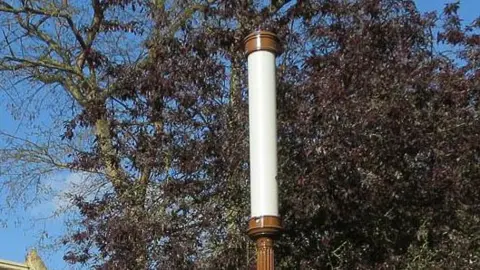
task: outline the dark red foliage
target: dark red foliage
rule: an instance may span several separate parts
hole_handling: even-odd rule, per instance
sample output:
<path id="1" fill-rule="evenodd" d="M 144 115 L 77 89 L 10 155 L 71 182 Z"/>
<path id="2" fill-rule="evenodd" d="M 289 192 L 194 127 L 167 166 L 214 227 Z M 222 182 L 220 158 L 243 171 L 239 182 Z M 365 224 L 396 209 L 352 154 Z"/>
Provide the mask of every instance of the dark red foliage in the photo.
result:
<path id="1" fill-rule="evenodd" d="M 276 32 L 284 45 L 278 60 L 279 181 L 281 209 L 286 231 L 276 244 L 276 264 L 279 269 L 476 269 L 480 267 L 478 224 L 480 212 L 480 131 L 479 111 L 480 91 L 478 22 L 467 27 L 459 23 L 456 4 L 446 6 L 443 27 L 436 41 L 432 31 L 439 22 L 433 14 L 420 14 L 411 0 L 320 0 L 315 1 L 281 1 L 271 6 L 250 5 L 248 1 L 217 1 L 195 8 L 174 35 L 168 32 L 172 25 L 167 9 L 150 6 L 156 30 L 148 40 L 149 58 L 141 65 L 116 67 L 109 70 L 116 83 L 109 100 L 118 105 L 107 107 L 119 166 L 129 173 L 128 184 L 124 190 L 94 202 L 77 201 L 83 218 L 81 230 L 70 239 L 71 251 L 65 258 L 72 263 L 88 263 L 100 269 L 244 269 L 253 262 L 253 247 L 245 232 L 249 212 L 248 159 L 248 115 L 245 58 L 242 48 L 242 38 L 258 27 Z M 435 48 L 437 40 L 455 48 L 456 55 L 447 58 Z M 148 190 L 143 190 L 138 176 L 144 168 L 150 168 Z M 177 1 L 178 8 L 193 8 L 188 1 Z M 95 149 L 83 157 L 100 160 Z M 75 127 L 68 126 L 65 137 L 70 138 Z M 93 166 L 86 159 L 75 165 Z"/>

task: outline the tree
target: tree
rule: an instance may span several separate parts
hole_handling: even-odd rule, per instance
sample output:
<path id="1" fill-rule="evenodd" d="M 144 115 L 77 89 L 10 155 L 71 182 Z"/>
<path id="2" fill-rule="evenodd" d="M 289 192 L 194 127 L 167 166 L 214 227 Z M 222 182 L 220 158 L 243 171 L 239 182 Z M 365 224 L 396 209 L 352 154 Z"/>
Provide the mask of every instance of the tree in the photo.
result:
<path id="1" fill-rule="evenodd" d="M 111 139 L 107 133 L 109 124 L 101 119 L 95 122 L 96 127 L 91 134 L 80 128 L 76 129 L 77 141 L 72 141 L 73 135 L 70 124 L 65 121 L 77 116 L 84 110 L 88 110 L 93 104 L 105 102 L 110 82 L 109 73 L 115 66 L 124 63 L 133 63 L 142 58 L 143 50 L 131 51 L 130 45 L 139 44 L 131 35 L 136 34 L 141 35 L 144 26 L 134 24 L 140 12 L 135 13 L 130 10 L 118 11 L 135 5 L 126 1 L 98 1 L 70 3 L 66 1 L 0 1 L 0 7 L 3 36 L 0 66 L 5 92 L 10 96 L 15 110 L 21 112 L 16 117 L 21 118 L 26 116 L 34 121 L 39 119 L 39 113 L 46 112 L 47 128 L 37 125 L 28 127 L 34 130 L 23 137 L 2 132 L 2 137 L 7 145 L 2 152 L 2 173 L 10 187 L 20 186 L 20 190 L 29 191 L 28 187 L 41 180 L 42 175 L 61 169 L 82 170 L 109 176 L 118 186 L 121 172 L 113 168 L 114 158 L 106 152 L 113 151 Z M 105 158 L 104 169 L 88 168 L 75 168 L 74 163 L 79 154 L 87 152 L 93 136 L 98 138 Z M 58 140 L 60 133 L 51 131 L 51 127 L 65 129 L 62 141 Z M 125 38 L 130 42 L 121 42 Z"/>
<path id="2" fill-rule="evenodd" d="M 248 217 L 248 148 L 245 56 L 242 51 L 242 38 L 257 27 L 277 32 L 284 45 L 279 61 L 278 92 L 280 183 L 282 215 L 286 230 L 277 245 L 277 266 L 287 269 L 348 269 L 440 267 L 474 269 L 480 265 L 477 248 L 478 193 L 475 188 L 480 178 L 478 139 L 479 81 L 478 65 L 479 53 L 478 19 L 465 28 L 456 13 L 459 3 L 447 5 L 441 19 L 434 14 L 420 14 L 410 0 L 365 0 L 353 1 L 321 0 L 317 1 L 273 1 L 269 4 L 246 1 L 195 1 L 155 2 L 119 1 L 92 2 L 93 25 L 79 32 L 80 38 L 87 39 L 96 23 L 107 24 L 106 14 L 127 18 L 127 9 L 145 8 L 134 25 L 150 25 L 155 30 L 145 34 L 148 53 L 137 61 L 115 63 L 116 56 L 103 53 L 104 46 L 94 47 L 89 53 L 78 48 L 76 66 L 71 56 L 66 67 L 55 63 L 57 55 L 48 60 L 34 56 L 35 63 L 19 62 L 7 55 L 2 59 L 6 67 L 34 75 L 40 73 L 72 81 L 61 85 L 73 98 L 78 109 L 64 128 L 64 143 L 73 140 L 81 130 L 93 130 L 94 141 L 81 151 L 73 151 L 67 168 L 100 173 L 114 188 L 104 196 L 93 200 L 78 195 L 75 200 L 82 217 L 78 230 L 64 240 L 71 249 L 65 258 L 72 263 L 83 263 L 99 268 L 129 269 L 158 268 L 192 269 L 244 268 L 253 262 L 253 246 L 244 231 Z M 457 54 L 449 56 L 435 49 L 435 41 L 450 44 Z M 47 18 L 65 22 L 75 34 L 64 15 L 50 13 Z M 23 7 L 27 19 L 36 14 L 35 5 Z M 4 5 L 3 13 L 16 14 L 18 7 Z M 437 39 L 432 33 L 439 21 L 444 23 Z M 116 30 L 125 30 L 125 23 L 115 25 Z M 77 36 L 74 45 L 83 48 Z"/>
<path id="3" fill-rule="evenodd" d="M 146 132 L 153 123 L 143 121 L 142 116 L 134 116 L 131 122 L 123 116 L 130 113 L 122 102 L 123 94 L 114 92 L 114 74 L 125 66 L 138 64 L 144 57 L 145 48 L 141 46 L 148 29 L 148 20 L 145 19 L 147 4 L 139 1 L 107 1 L 94 0 L 72 3 L 61 1 L 0 1 L 3 37 L 0 67 L 5 82 L 13 81 L 12 86 L 28 82 L 36 88 L 25 87 L 20 99 L 38 101 L 33 107 L 38 111 L 47 107 L 47 112 L 52 113 L 57 117 L 50 121 L 54 128 L 63 123 L 62 132 L 48 130 L 46 136 L 41 136 L 43 130 L 35 129 L 33 137 L 28 134 L 23 137 L 1 132 L 6 145 L 0 155 L 3 185 L 11 189 L 14 198 L 20 195 L 30 196 L 32 189 L 41 186 L 46 174 L 64 170 L 87 172 L 96 176 L 99 182 L 110 184 L 117 197 L 123 202 L 135 208 L 144 204 L 150 179 L 155 172 L 151 162 L 140 161 L 135 154 L 124 155 L 130 146 L 143 147 L 136 143 L 152 136 Z M 177 2 L 176 6 L 169 9 L 169 16 L 175 16 L 181 20 L 163 31 L 164 35 L 174 35 L 191 13 L 197 7 L 193 4 Z M 47 97 L 56 97 L 52 102 L 44 102 L 45 96 L 38 96 L 42 90 Z M 145 252 L 140 251 L 139 264 L 145 264 Z M 160 0 L 155 5 L 164 5 Z"/>

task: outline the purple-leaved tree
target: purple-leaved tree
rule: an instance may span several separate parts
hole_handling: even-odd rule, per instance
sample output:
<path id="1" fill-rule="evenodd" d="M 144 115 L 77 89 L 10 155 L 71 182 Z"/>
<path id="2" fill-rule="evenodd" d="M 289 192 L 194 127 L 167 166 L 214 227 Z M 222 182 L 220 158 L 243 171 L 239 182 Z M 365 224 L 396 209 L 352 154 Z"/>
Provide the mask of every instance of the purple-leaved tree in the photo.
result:
<path id="1" fill-rule="evenodd" d="M 79 24 L 60 11 L 45 15 L 51 7 L 41 1 L 20 1 L 15 5 L 0 1 L 0 13 L 19 23 L 26 45 L 43 42 L 47 53 L 26 57 L 3 48 L 0 66 L 5 75 L 27 76 L 36 83 L 56 84 L 71 97 L 76 109 L 58 135 L 63 134 L 62 144 L 67 144 L 87 131 L 92 142 L 79 149 L 72 147 L 63 165 L 72 170 L 90 172 L 113 186 L 103 197 L 75 196 L 74 201 L 81 214 L 78 227 L 64 239 L 69 250 L 65 257 L 67 261 L 100 269 L 243 269 L 253 266 L 254 246 L 245 233 L 248 216 L 248 131 L 246 65 L 242 39 L 253 30 L 259 28 L 277 33 L 282 43 L 282 52 L 278 59 L 278 124 L 280 208 L 286 230 L 276 244 L 276 266 L 281 269 L 417 269 L 427 268 L 474 269 L 480 267 L 478 224 L 480 212 L 480 136 L 479 101 L 480 19 L 464 25 L 457 14 L 459 3 L 447 4 L 442 14 L 420 14 L 412 0 L 363 0 L 271 1 L 270 5 L 259 1 L 93 1 L 86 14 L 92 17 L 91 24 Z M 115 49 L 118 43 L 106 42 L 108 30 L 116 33 L 135 32 L 145 51 L 134 61 L 120 61 Z M 72 51 L 61 42 L 49 43 L 52 26 L 39 27 L 43 20 L 61 21 L 71 35 Z M 2 25 L 3 33 L 16 34 Z M 66 50 L 64 57 L 56 51 Z M 438 48 L 448 48 L 448 54 Z"/>

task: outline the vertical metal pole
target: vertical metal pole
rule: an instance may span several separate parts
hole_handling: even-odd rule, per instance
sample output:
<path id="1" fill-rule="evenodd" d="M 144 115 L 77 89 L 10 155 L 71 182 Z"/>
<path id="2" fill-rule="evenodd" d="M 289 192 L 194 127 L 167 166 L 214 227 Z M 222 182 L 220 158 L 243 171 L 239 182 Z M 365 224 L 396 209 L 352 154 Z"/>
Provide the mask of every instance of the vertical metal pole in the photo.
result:
<path id="1" fill-rule="evenodd" d="M 274 240 L 281 232 L 281 221 L 278 210 L 278 195 L 276 178 L 277 170 L 277 154 L 276 101 L 275 58 L 279 51 L 279 45 L 277 36 L 271 32 L 261 31 L 256 31 L 247 36 L 244 41 L 248 60 L 249 113 L 250 159 L 251 217 L 249 221 L 247 233 L 257 243 L 257 270 L 274 270 L 274 255 L 273 244 Z"/>

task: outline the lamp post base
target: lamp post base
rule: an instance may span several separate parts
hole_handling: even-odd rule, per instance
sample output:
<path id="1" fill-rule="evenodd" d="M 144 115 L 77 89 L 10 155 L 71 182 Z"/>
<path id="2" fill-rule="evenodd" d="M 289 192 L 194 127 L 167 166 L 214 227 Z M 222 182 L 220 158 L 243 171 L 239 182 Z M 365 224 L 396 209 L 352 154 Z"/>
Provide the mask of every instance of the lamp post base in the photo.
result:
<path id="1" fill-rule="evenodd" d="M 274 258 L 273 239 L 271 238 L 265 237 L 261 237 L 257 239 L 256 238 L 257 252 L 257 270 L 273 270 L 274 268 Z"/>
<path id="2" fill-rule="evenodd" d="M 274 239 L 278 237 L 282 230 L 281 221 L 280 217 L 276 216 L 262 216 L 260 217 L 254 217 L 249 220 L 249 224 L 248 228 L 247 233 L 252 239 L 256 241 L 257 255 L 257 270 L 274 270 L 274 252 L 273 245 Z"/>

